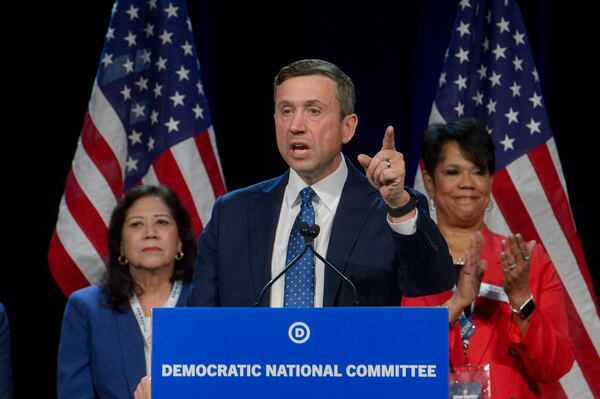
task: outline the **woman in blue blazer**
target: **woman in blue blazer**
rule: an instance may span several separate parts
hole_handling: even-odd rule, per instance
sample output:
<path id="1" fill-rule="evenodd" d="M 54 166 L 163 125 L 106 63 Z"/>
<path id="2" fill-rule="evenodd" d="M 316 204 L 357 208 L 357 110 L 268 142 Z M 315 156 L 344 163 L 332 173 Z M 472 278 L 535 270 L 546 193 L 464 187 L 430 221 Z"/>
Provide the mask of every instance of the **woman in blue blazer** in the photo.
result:
<path id="1" fill-rule="evenodd" d="M 11 353 L 11 345 L 9 323 L 7 314 L 2 303 L 0 303 L 0 399 L 8 399 L 12 398 L 12 376 Z"/>
<path id="2" fill-rule="evenodd" d="M 164 186 L 138 186 L 129 191 L 119 202 L 112 214 L 108 232 L 109 251 L 106 275 L 101 286 L 90 286 L 74 292 L 67 303 L 63 319 L 58 356 L 57 387 L 59 399 L 110 398 L 133 398 L 133 393 L 141 378 L 150 372 L 151 328 L 151 308 L 184 306 L 189 283 L 192 277 L 196 246 L 188 214 L 173 192 Z"/>

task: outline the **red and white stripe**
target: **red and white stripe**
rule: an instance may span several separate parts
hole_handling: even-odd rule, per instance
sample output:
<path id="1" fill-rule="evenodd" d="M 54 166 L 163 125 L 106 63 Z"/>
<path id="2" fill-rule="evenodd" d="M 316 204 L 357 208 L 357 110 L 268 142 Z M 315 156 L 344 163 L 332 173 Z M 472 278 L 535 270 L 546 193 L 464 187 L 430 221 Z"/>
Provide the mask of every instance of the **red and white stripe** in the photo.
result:
<path id="1" fill-rule="evenodd" d="M 123 193 L 124 171 L 127 153 L 127 139 L 125 130 L 116 113 L 95 82 L 80 137 L 59 209 L 57 224 L 51 240 L 48 257 L 51 272 L 63 292 L 68 295 L 75 290 L 91 284 L 98 284 L 103 273 L 107 256 L 107 229 L 112 210 Z M 162 153 L 154 162 L 142 182 L 150 184 L 164 184 L 174 190 L 190 214 L 194 233 L 199 234 L 210 217 L 215 198 L 226 192 L 213 129 L 210 129 L 175 145 Z"/>
<path id="2" fill-rule="evenodd" d="M 554 397 L 583 398 L 600 397 L 600 326 L 599 311 L 590 276 L 573 220 L 569 204 L 566 186 L 554 139 L 552 138 L 546 142 L 495 173 L 492 190 L 495 206 L 486 216 L 486 223 L 490 229 L 500 234 L 520 233 L 528 240 L 536 240 L 542 243 L 550 256 L 559 275 L 567 294 L 566 301 L 570 333 L 575 349 L 576 358 L 572 370 L 560 380 L 560 385 L 549 386 L 547 392 Z M 430 118 L 430 123 L 445 123 L 434 104 Z M 415 187 L 425 193 L 421 170 L 419 168 L 415 181 Z"/>

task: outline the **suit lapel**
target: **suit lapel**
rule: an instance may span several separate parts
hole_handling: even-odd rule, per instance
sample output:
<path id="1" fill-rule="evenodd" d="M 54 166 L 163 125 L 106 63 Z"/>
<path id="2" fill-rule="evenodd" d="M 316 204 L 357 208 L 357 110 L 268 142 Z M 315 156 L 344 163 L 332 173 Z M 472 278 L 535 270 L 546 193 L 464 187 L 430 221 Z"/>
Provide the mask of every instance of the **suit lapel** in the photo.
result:
<path id="1" fill-rule="evenodd" d="M 175 306 L 178 307 L 185 307 L 187 301 L 188 291 L 190 284 L 188 281 L 187 283 L 183 283 L 181 292 L 179 297 Z"/>
<path id="2" fill-rule="evenodd" d="M 146 375 L 145 364 L 144 345 L 143 338 L 136 320 L 130 307 L 128 306 L 126 312 L 119 312 L 115 314 L 117 326 L 119 343 L 121 348 L 123 364 L 128 385 L 128 392 L 133 393 L 139 382 L 140 376 Z"/>
<path id="3" fill-rule="evenodd" d="M 145 359 L 143 338 L 134 315 L 129 305 L 127 305 L 126 311 L 120 312 L 115 312 L 114 318 L 116 322 L 118 339 L 121 350 L 123 368 L 128 386 L 128 392 L 133 393 L 140 381 L 141 376 L 146 375 Z M 186 302 L 189 287 L 189 283 L 184 283 L 176 305 L 178 307 L 184 307 Z"/>
<path id="4" fill-rule="evenodd" d="M 249 202 L 248 213 L 248 232 L 249 252 L 248 256 L 251 269 L 250 271 L 253 278 L 254 291 L 257 297 L 260 291 L 269 280 L 271 273 L 271 260 L 276 230 L 285 188 L 287 184 L 289 175 L 289 171 L 283 175 L 276 179 L 271 183 L 260 189 L 261 191 Z M 268 306 L 268 294 L 261 301 L 260 306 Z"/>
<path id="5" fill-rule="evenodd" d="M 327 251 L 327 259 L 339 262 L 334 265 L 343 273 L 345 272 L 351 252 L 362 228 L 372 209 L 376 207 L 378 197 L 374 195 L 376 191 L 368 182 L 364 176 L 355 168 L 347 157 L 346 162 L 348 169 L 348 174 L 334 219 Z M 342 283 L 340 277 L 326 267 L 325 272 L 323 307 L 335 306 L 335 299 Z"/>

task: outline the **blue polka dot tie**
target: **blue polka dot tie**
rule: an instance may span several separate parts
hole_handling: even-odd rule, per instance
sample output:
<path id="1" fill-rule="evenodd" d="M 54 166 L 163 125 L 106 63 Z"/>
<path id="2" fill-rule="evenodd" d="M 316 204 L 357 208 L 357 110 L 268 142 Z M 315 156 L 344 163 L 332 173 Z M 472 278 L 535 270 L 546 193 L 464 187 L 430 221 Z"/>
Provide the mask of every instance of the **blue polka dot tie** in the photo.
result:
<path id="1" fill-rule="evenodd" d="M 309 249 L 303 256 L 286 274 L 285 283 L 284 307 L 306 308 L 314 306 L 314 255 Z M 289 237 L 286 264 L 289 264 L 305 247 L 304 239 L 301 235 L 299 229 L 299 223 L 303 221 L 312 226 L 315 218 L 314 209 L 312 205 L 312 199 L 315 193 L 311 187 L 306 187 L 300 192 L 302 199 L 301 210 L 296 218 Z"/>

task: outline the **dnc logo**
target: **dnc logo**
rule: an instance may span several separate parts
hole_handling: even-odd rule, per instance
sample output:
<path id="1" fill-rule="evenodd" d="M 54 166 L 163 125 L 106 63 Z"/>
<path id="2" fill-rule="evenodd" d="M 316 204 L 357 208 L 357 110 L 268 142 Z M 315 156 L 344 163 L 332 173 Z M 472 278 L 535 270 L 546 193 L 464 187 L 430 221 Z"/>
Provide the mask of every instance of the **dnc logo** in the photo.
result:
<path id="1" fill-rule="evenodd" d="M 295 322 L 289 327 L 288 331 L 288 335 L 291 341 L 297 344 L 302 344 L 308 341 L 310 337 L 310 329 L 306 323 L 302 322 Z"/>

